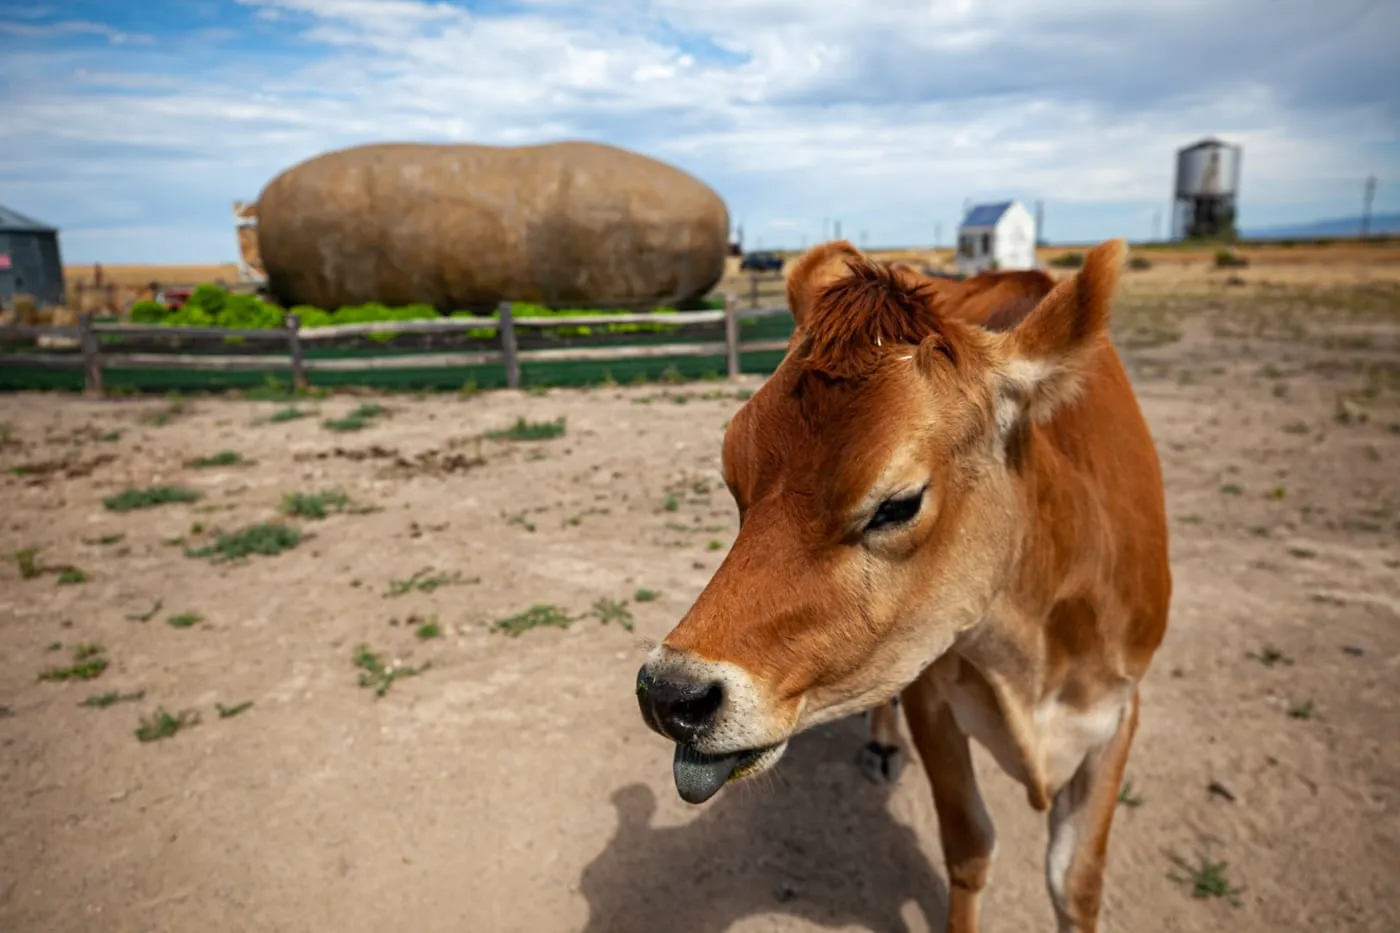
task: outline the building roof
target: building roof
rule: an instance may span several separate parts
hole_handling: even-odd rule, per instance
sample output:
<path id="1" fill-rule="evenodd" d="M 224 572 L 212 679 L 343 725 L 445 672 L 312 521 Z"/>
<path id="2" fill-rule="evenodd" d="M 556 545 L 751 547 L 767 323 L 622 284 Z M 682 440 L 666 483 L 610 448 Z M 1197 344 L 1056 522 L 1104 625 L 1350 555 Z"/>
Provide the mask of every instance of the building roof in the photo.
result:
<path id="1" fill-rule="evenodd" d="M 998 223 L 1004 213 L 1013 205 L 1011 201 L 972 206 L 959 227 L 993 227 Z"/>
<path id="2" fill-rule="evenodd" d="M 55 228 L 0 205 L 0 230 L 11 232 L 21 231 L 28 232 L 56 232 Z"/>

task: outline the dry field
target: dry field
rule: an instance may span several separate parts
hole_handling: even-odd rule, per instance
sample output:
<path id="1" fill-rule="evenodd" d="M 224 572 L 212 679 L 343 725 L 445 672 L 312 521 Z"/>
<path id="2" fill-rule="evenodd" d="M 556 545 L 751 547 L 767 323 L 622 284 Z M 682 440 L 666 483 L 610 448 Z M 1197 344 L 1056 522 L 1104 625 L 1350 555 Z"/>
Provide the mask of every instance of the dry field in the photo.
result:
<path id="1" fill-rule="evenodd" d="M 864 725 L 855 719 L 800 737 L 773 777 L 729 789 L 699 809 L 680 803 L 671 784 L 670 746 L 643 728 L 630 687 L 646 643 L 664 635 L 711 575 L 735 533 L 735 514 L 717 473 L 721 430 L 758 378 L 729 383 L 432 397 L 340 395 L 291 403 L 222 398 L 89 401 L 42 394 L 0 397 L 0 554 L 0 787 L 0 928 L 9 931 L 319 930 L 526 931 L 928 931 L 946 896 L 933 809 L 924 777 L 911 767 L 891 790 L 866 783 L 854 764 Z M 1395 931 L 1400 926 L 1400 469 L 1400 267 L 1394 260 L 1338 269 L 1246 268 L 1236 284 L 1202 266 L 1133 272 L 1118 308 L 1117 333 L 1163 457 L 1173 534 L 1175 597 L 1171 629 L 1144 688 L 1143 717 L 1113 837 L 1104 920 L 1111 931 Z M 1041 868 L 1046 831 L 1019 791 L 979 750 L 978 766 L 1001 841 L 984 919 L 991 933 L 1052 928 Z M 181 486 L 200 496 L 185 502 L 122 493 Z M 385 407 L 335 431 L 325 425 L 368 403 Z M 563 424 L 492 437 L 518 420 Z"/>

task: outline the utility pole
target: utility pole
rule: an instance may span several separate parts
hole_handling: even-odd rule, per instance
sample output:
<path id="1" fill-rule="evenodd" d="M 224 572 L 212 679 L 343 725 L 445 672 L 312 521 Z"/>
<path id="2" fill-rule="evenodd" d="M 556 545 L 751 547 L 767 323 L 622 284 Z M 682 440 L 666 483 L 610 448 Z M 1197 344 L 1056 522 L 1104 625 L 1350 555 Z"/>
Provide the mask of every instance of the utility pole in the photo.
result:
<path id="1" fill-rule="evenodd" d="M 859 236 L 860 248 L 864 251 L 868 245 L 868 230 L 861 229 Z"/>
<path id="2" fill-rule="evenodd" d="M 821 235 L 823 242 L 829 239 L 828 233 L 829 231 L 829 219 L 823 216 L 822 221 Z"/>
<path id="3" fill-rule="evenodd" d="M 1369 235 L 1371 212 L 1377 181 L 1376 176 L 1368 176 L 1365 185 L 1364 204 L 1361 225 L 1361 238 L 1366 239 Z"/>
<path id="4" fill-rule="evenodd" d="M 1160 241 L 1160 235 L 1161 213 L 1160 209 L 1155 209 L 1153 216 L 1153 241 L 1155 242 Z"/>
<path id="5" fill-rule="evenodd" d="M 1039 247 L 1045 243 L 1043 232 L 1044 228 L 1043 211 L 1043 201 L 1037 200 L 1036 204 L 1034 244 Z"/>
<path id="6" fill-rule="evenodd" d="M 834 221 L 834 230 L 832 238 L 834 240 L 841 240 L 841 222 L 839 218 Z"/>

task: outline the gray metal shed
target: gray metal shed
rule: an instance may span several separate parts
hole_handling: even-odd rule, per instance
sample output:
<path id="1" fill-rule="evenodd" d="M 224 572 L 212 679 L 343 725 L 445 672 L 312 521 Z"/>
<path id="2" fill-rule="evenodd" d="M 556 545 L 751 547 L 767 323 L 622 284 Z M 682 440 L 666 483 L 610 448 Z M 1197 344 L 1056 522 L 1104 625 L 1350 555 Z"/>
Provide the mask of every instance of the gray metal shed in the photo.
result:
<path id="1" fill-rule="evenodd" d="M 63 305 L 65 300 L 65 290 L 57 230 L 0 205 L 0 305 L 8 305 L 16 292 L 32 295 L 40 305 Z"/>

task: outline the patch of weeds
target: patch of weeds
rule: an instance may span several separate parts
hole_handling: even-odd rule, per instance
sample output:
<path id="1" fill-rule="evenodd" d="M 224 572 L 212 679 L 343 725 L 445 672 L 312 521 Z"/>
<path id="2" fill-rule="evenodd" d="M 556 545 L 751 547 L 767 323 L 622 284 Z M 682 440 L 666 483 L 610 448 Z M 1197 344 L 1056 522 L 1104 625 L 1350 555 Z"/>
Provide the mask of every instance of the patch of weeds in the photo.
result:
<path id="1" fill-rule="evenodd" d="M 280 409 L 272 413 L 267 419 L 269 423 L 284 423 L 308 417 L 310 413 L 302 410 L 294 406 Z"/>
<path id="2" fill-rule="evenodd" d="M 1187 524 L 1198 525 L 1204 523 L 1204 517 L 1196 514 L 1188 514 L 1179 517 L 1177 521 L 1183 524 Z"/>
<path id="3" fill-rule="evenodd" d="M 429 593 L 441 587 L 452 585 L 467 585 L 481 582 L 479 577 L 464 579 L 459 570 L 452 573 L 433 573 L 433 568 L 427 567 L 416 572 L 409 578 L 402 580 L 391 580 L 385 598 L 394 597 L 415 591 Z"/>
<path id="4" fill-rule="evenodd" d="M 62 646 L 62 642 L 54 642 L 46 645 L 46 650 L 50 652 L 61 650 Z"/>
<path id="5" fill-rule="evenodd" d="M 144 690 L 125 694 L 115 691 L 91 695 L 84 699 L 80 705 L 85 707 L 100 708 L 106 708 L 121 702 L 138 701 L 144 697 Z"/>
<path id="6" fill-rule="evenodd" d="M 706 548 L 709 551 L 717 551 L 723 549 L 724 545 L 721 541 L 712 539 L 707 543 Z"/>
<path id="7" fill-rule="evenodd" d="M 1190 885 L 1193 898 L 1202 900 L 1216 898 L 1225 900 L 1233 906 L 1239 906 L 1239 896 L 1246 888 L 1234 886 L 1227 877 L 1228 862 L 1213 860 L 1204 855 L 1198 855 L 1195 866 L 1176 854 L 1168 853 L 1168 858 L 1179 871 L 1167 873 L 1171 881 Z"/>
<path id="8" fill-rule="evenodd" d="M 165 426 L 189 410 L 187 403 L 176 399 L 161 409 L 142 412 L 138 417 L 138 423 L 149 426 Z"/>
<path id="9" fill-rule="evenodd" d="M 323 425 L 326 429 L 337 432 L 347 432 L 360 430 L 368 426 L 376 418 L 387 416 L 389 412 L 385 407 L 376 403 L 364 403 L 343 418 L 324 420 Z"/>
<path id="10" fill-rule="evenodd" d="M 668 493 L 664 499 L 662 505 L 663 510 L 669 512 L 674 512 L 678 510 L 680 504 L 678 499 L 674 494 Z"/>
<path id="11" fill-rule="evenodd" d="M 165 620 L 170 627 L 181 629 L 190 628 L 202 621 L 202 616 L 197 612 L 192 611 L 170 616 Z"/>
<path id="12" fill-rule="evenodd" d="M 162 485 L 143 489 L 129 488 L 114 496 L 103 498 L 103 504 L 108 510 L 121 513 L 173 503 L 191 503 L 203 497 L 201 493 L 184 487 L 169 485 Z"/>
<path id="13" fill-rule="evenodd" d="M 350 505 L 349 497 L 340 491 L 333 490 L 314 493 L 292 493 L 284 495 L 280 510 L 286 516 L 315 520 L 325 519 L 332 511 L 338 512 L 343 511 Z"/>
<path id="14" fill-rule="evenodd" d="M 634 594 L 634 600 L 640 603 L 652 602 L 659 598 L 660 594 L 656 591 L 644 588 L 640 588 Z"/>
<path id="15" fill-rule="evenodd" d="M 226 706 L 220 703 L 215 704 L 220 719 L 231 718 L 240 714 L 253 706 L 253 701 L 249 700 L 230 706 Z"/>
<path id="16" fill-rule="evenodd" d="M 1268 668 L 1276 665 L 1293 666 L 1293 660 L 1280 650 L 1271 645 L 1266 645 L 1258 651 L 1248 651 L 1245 658 L 1257 661 Z"/>
<path id="17" fill-rule="evenodd" d="M 551 421 L 528 421 L 520 416 L 513 425 L 505 429 L 487 432 L 485 436 L 489 439 L 515 441 L 538 441 L 558 438 L 566 433 L 566 418 L 562 416 Z"/>
<path id="18" fill-rule="evenodd" d="M 151 620 L 161 609 L 164 601 L 158 597 L 149 611 L 143 614 L 127 614 L 126 619 L 130 621 L 147 622 Z"/>
<path id="19" fill-rule="evenodd" d="M 1146 801 L 1140 794 L 1135 792 L 1130 778 L 1124 781 L 1117 799 L 1118 804 L 1134 809 L 1139 807 Z"/>
<path id="20" fill-rule="evenodd" d="M 493 630 L 502 632 L 512 637 L 517 637 L 527 631 L 538 628 L 557 628 L 566 629 L 575 620 L 559 607 L 545 604 L 537 604 L 523 612 L 494 622 Z"/>
<path id="21" fill-rule="evenodd" d="M 83 543 L 91 545 L 111 545 L 121 542 L 125 537 L 124 533 L 103 535 L 94 539 L 84 538 Z"/>
<path id="22" fill-rule="evenodd" d="M 184 550 L 187 556 L 195 558 L 208 558 L 215 563 L 240 559 L 253 555 L 273 556 L 296 547 L 301 541 L 301 533 L 294 527 L 276 523 L 263 523 L 247 527 L 231 534 L 217 533 L 214 543 L 202 548 Z"/>
<path id="23" fill-rule="evenodd" d="M 200 721 L 199 714 L 194 711 L 184 710 L 172 715 L 163 708 L 158 708 L 150 716 L 141 718 L 135 734 L 139 741 L 145 743 L 165 739 L 173 736 L 183 729 L 197 725 Z"/>
<path id="24" fill-rule="evenodd" d="M 241 454 L 235 451 L 225 450 L 208 456 L 191 459 L 185 462 L 185 466 L 191 468 L 211 468 L 244 465 L 249 465 L 253 462 L 245 460 Z"/>
<path id="25" fill-rule="evenodd" d="M 98 441 L 106 443 L 111 443 L 121 440 L 122 432 L 118 430 L 116 431 L 111 431 L 103 434 L 98 437 Z"/>
<path id="26" fill-rule="evenodd" d="M 386 666 L 379 655 L 371 650 L 367 644 L 362 644 L 357 647 L 353 659 L 354 666 L 362 670 L 359 679 L 359 685 L 363 688 L 373 688 L 380 698 L 386 694 L 396 679 L 418 675 L 429 667 L 428 662 L 415 668 L 401 665 L 396 662 Z"/>
<path id="27" fill-rule="evenodd" d="M 1283 487 L 1276 487 L 1267 494 L 1266 498 L 1277 501 L 1285 498 L 1286 494 L 1286 489 Z"/>
<path id="28" fill-rule="evenodd" d="M 37 676 L 40 681 L 59 682 L 73 680 L 91 680 L 101 676 L 110 663 L 102 654 L 103 650 L 100 646 L 88 644 L 77 646 L 73 652 L 74 663 L 67 667 L 52 667 L 44 670 Z"/>
<path id="29" fill-rule="evenodd" d="M 1293 421 L 1283 425 L 1282 430 L 1286 433 L 1300 435 L 1306 434 L 1310 431 L 1307 423 L 1302 421 Z"/>
<path id="30" fill-rule="evenodd" d="M 1293 547 L 1288 550 L 1289 555 L 1300 559 L 1311 559 L 1317 557 L 1317 551 L 1308 548 L 1298 547 Z"/>
<path id="31" fill-rule="evenodd" d="M 32 579 L 41 575 L 43 571 L 38 561 L 39 547 L 30 547 L 14 552 L 13 556 L 22 579 Z"/>
<path id="32" fill-rule="evenodd" d="M 526 531 L 532 533 L 536 531 L 536 526 L 526 518 L 525 513 L 521 512 L 507 518 L 507 524 L 521 526 Z"/>
<path id="33" fill-rule="evenodd" d="M 1313 700 L 1309 699 L 1300 704 L 1296 704 L 1288 709 L 1287 713 L 1290 718 L 1305 721 L 1314 718 L 1316 714 L 1316 708 Z"/>
<path id="34" fill-rule="evenodd" d="M 1219 491 L 1223 494 L 1237 496 L 1241 495 L 1243 491 L 1242 487 L 1237 484 L 1229 483 L 1221 486 Z"/>
<path id="35" fill-rule="evenodd" d="M 594 602 L 591 612 L 603 625 L 615 622 L 626 631 L 630 632 L 634 631 L 634 619 L 625 601 L 621 602 L 606 597 L 602 597 Z"/>
<path id="36" fill-rule="evenodd" d="M 88 577 L 86 573 L 77 567 L 68 567 L 60 572 L 57 582 L 61 585 L 74 585 L 81 584 L 87 581 Z"/>
<path id="37" fill-rule="evenodd" d="M 415 633 L 418 638 L 424 640 L 441 637 L 442 633 L 441 628 L 435 616 L 417 627 Z"/>

